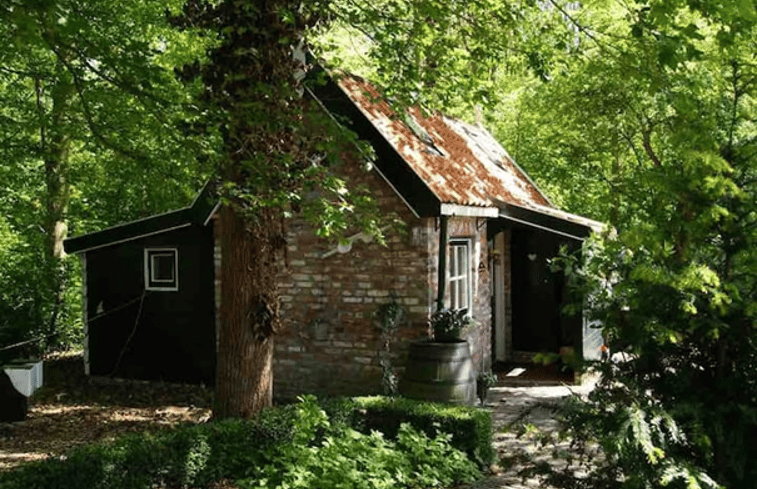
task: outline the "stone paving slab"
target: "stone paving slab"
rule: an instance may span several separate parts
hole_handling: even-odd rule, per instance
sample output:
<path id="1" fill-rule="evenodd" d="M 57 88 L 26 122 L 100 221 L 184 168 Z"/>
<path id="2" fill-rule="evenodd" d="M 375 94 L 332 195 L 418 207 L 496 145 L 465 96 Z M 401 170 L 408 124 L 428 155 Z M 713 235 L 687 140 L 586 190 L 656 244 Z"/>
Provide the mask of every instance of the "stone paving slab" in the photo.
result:
<path id="1" fill-rule="evenodd" d="M 572 393 L 585 396 L 594 388 L 597 379 L 591 379 L 578 386 L 493 387 L 490 391 L 485 408 L 491 409 L 495 434 L 494 444 L 499 456 L 513 456 L 519 454 L 526 454 L 533 460 L 548 463 L 556 468 L 561 468 L 562 461 L 552 456 L 552 450 L 568 450 L 568 442 L 542 448 L 533 437 L 518 437 L 517 427 L 524 424 L 530 424 L 537 428 L 540 433 L 553 433 L 560 429 L 550 406 L 556 406 Z M 465 489 L 507 489 L 554 488 L 537 476 L 524 478 L 518 473 L 524 466 L 516 461 L 502 472 L 465 487 Z"/>

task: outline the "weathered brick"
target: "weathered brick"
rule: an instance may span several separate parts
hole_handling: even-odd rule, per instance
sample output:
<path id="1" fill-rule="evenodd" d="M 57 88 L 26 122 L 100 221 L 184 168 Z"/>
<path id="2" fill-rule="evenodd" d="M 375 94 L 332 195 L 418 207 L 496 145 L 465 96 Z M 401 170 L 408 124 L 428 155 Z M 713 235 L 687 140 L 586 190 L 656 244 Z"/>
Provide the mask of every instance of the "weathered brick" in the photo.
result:
<path id="1" fill-rule="evenodd" d="M 376 326 L 376 309 L 394 297 L 407 309 L 407 321 L 399 331 L 397 346 L 392 346 L 398 370 L 402 370 L 409 339 L 426 334 L 428 313 L 435 305 L 438 227 L 434 218 L 417 219 L 378 175 L 361 173 L 348 164 L 343 167 L 354 177 L 350 184 L 366 184 L 377 199 L 383 212 L 396 212 L 410 224 L 411 232 L 405 235 L 389 232 L 387 238 L 388 247 L 355 241 L 352 252 L 321 258 L 323 253 L 332 250 L 333 246 L 314 236 L 311 229 L 299 220 L 293 220 L 289 226 L 289 273 L 281 273 L 282 312 L 286 333 L 277 337 L 274 361 L 274 396 L 290 399 L 307 392 L 324 395 L 349 395 L 381 393 L 381 370 L 377 363 L 377 352 L 382 343 L 380 330 Z M 486 259 L 486 227 L 476 228 L 475 219 L 451 217 L 448 228 L 451 236 L 476 236 L 481 242 L 482 256 L 476 259 Z M 474 300 L 474 317 L 488 310 L 488 282 L 476 284 L 481 300 Z M 311 325 L 317 320 L 328 324 L 328 340 L 316 341 Z M 472 332 L 472 341 L 490 351 L 490 335 L 483 329 Z"/>
<path id="2" fill-rule="evenodd" d="M 373 297 L 386 297 L 390 295 L 389 291 L 385 290 L 369 290 L 367 293 L 368 296 Z"/>

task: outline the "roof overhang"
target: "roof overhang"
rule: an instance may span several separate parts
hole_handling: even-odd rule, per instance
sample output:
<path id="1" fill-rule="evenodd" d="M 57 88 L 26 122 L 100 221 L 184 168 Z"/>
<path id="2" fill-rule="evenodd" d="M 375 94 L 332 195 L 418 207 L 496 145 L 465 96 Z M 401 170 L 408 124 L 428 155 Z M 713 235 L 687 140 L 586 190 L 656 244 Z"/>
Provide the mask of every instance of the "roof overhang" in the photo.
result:
<path id="1" fill-rule="evenodd" d="M 510 204 L 503 204 L 498 210 L 498 218 L 504 220 L 539 229 L 571 239 L 582 241 L 594 232 L 600 232 L 606 227 L 602 223 L 580 216 L 556 209 L 543 206 L 532 208 L 521 207 Z"/>
<path id="2" fill-rule="evenodd" d="M 440 201 L 427 184 L 411 167 L 395 146 L 379 129 L 358 104 L 353 101 L 343 87 L 336 82 L 330 73 L 318 66 L 308 75 L 317 80 L 320 73 L 327 73 L 325 83 L 316 83 L 309 86 L 307 93 L 315 99 L 334 120 L 356 133 L 361 140 L 370 142 L 375 153 L 375 160 L 371 167 L 389 184 L 392 189 L 410 209 L 415 216 L 426 217 L 438 216 Z"/>
<path id="3" fill-rule="evenodd" d="M 121 224 L 95 232 L 66 239 L 64 243 L 65 253 L 80 253 L 175 230 L 196 224 L 205 225 L 217 208 L 218 202 L 211 184 L 207 182 L 203 188 L 196 196 L 191 205 L 185 208 Z"/>

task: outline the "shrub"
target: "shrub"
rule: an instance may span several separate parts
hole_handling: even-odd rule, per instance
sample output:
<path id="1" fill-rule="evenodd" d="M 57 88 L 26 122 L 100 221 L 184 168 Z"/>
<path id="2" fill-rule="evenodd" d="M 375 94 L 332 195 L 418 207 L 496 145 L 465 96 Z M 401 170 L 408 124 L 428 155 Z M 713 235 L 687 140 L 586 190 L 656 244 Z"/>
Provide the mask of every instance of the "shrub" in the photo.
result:
<path id="1" fill-rule="evenodd" d="M 400 399 L 374 398 L 340 399 L 324 402 L 328 414 L 309 396 L 299 404 L 266 410 L 253 420 L 225 420 L 202 425 L 186 426 L 155 434 L 128 435 L 114 442 L 91 445 L 74 450 L 67 456 L 27 464 L 14 471 L 0 474 L 0 489 L 79 489 L 145 489 L 155 487 L 201 487 L 222 479 L 240 480 L 245 487 L 313 487 L 318 486 L 339 488 L 440 487 L 474 479 L 480 474 L 473 461 L 491 461 L 491 422 L 488 413 L 473 408 L 437 405 Z M 469 460 L 466 452 L 476 457 Z"/>
<path id="2" fill-rule="evenodd" d="M 486 467 L 493 461 L 495 454 L 492 444 L 492 425 L 491 416 L 488 411 L 471 407 L 415 401 L 403 398 L 391 398 L 376 396 L 334 400 L 324 403 L 324 408 L 333 419 L 348 424 L 363 433 L 369 433 L 375 429 L 391 439 L 396 439 L 402 424 L 406 422 L 429 437 L 433 437 L 440 433 L 449 433 L 451 437 L 450 444 L 465 453 L 481 467 Z"/>
<path id="3" fill-rule="evenodd" d="M 30 463 L 12 472 L 0 474 L 0 489 L 22 489 L 49 488 L 53 489 L 80 488 L 94 489 L 149 488 L 156 486 L 201 486 L 223 478 L 239 478 L 249 475 L 253 467 L 263 461 L 268 447 L 290 441 L 292 434 L 293 407 L 265 410 L 254 421 L 226 420 L 203 425 L 183 427 L 153 435 L 149 434 L 129 435 L 109 444 L 105 443 L 86 446 L 73 451 L 66 457 Z"/>
<path id="4" fill-rule="evenodd" d="M 244 488 L 267 487 L 294 489 L 308 489 L 314 487 L 361 489 L 376 489 L 402 487 L 447 487 L 455 483 L 474 481 L 480 474 L 475 465 L 463 453 L 450 445 L 450 435 L 443 434 L 430 438 L 404 422 L 400 427 L 396 441 L 389 440 L 377 430 L 365 435 L 343 424 L 332 424 L 326 412 L 309 396 L 298 405 L 292 442 L 271 447 L 268 463 L 260 466 L 253 476 L 236 482 Z"/>

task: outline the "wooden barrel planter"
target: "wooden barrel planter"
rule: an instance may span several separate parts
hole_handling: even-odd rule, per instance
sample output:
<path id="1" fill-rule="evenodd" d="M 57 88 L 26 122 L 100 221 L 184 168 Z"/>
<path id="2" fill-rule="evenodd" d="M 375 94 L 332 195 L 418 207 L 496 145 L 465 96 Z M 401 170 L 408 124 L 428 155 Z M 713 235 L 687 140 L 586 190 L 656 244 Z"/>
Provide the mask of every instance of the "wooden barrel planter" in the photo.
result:
<path id="1" fill-rule="evenodd" d="M 429 340 L 411 342 L 409 350 L 408 359 L 404 375 L 399 385 L 400 392 L 406 397 L 419 400 L 473 405 L 476 397 L 476 381 L 473 368 L 469 344 L 465 341 L 445 343 L 433 342 Z"/>

